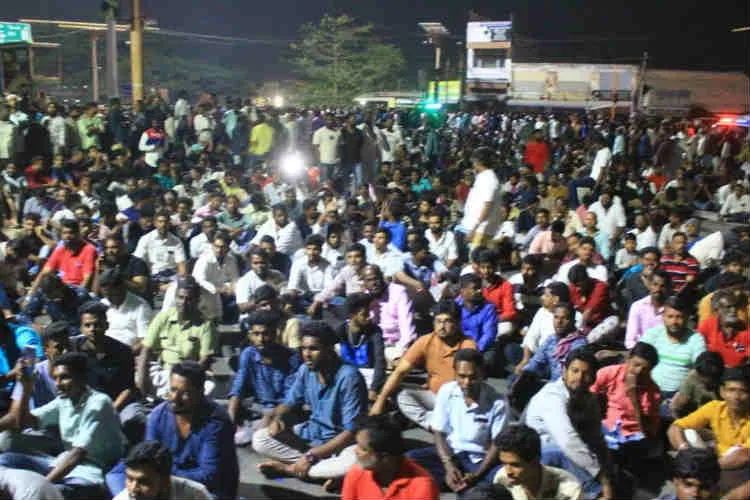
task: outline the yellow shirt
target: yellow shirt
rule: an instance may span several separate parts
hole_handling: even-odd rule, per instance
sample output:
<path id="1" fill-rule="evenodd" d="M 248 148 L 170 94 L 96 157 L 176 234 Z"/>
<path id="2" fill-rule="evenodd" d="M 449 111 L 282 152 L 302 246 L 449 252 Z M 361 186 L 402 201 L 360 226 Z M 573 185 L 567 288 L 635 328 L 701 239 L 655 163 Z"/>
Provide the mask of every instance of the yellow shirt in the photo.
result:
<path id="1" fill-rule="evenodd" d="M 273 144 L 274 130 L 270 125 L 264 122 L 254 126 L 251 131 L 250 138 L 250 153 L 257 156 L 266 154 L 270 151 Z"/>
<path id="2" fill-rule="evenodd" d="M 731 422 L 726 402 L 722 401 L 711 401 L 690 414 L 674 422 L 674 424 L 683 429 L 698 429 L 710 427 L 716 438 L 718 455 L 722 457 L 732 446 L 741 446 L 745 448 L 750 448 L 750 417 L 746 418 L 736 426 Z"/>

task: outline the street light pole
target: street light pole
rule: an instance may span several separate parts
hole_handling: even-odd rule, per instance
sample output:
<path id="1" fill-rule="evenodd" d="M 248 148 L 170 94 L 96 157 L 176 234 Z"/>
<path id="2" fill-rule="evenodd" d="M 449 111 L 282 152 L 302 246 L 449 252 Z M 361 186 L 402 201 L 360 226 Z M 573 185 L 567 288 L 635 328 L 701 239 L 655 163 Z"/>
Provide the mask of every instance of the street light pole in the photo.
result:
<path id="1" fill-rule="evenodd" d="M 98 34 L 93 31 L 90 32 L 91 48 L 91 57 L 92 79 L 91 88 L 92 86 L 92 98 L 93 102 L 98 102 L 99 98 L 99 82 L 98 59 Z"/>
<path id="2" fill-rule="evenodd" d="M 143 21 L 141 11 L 141 0 L 133 0 L 132 7 L 132 11 L 133 17 L 130 34 L 131 75 L 132 89 L 132 103 L 138 102 L 143 100 Z"/>
<path id="3" fill-rule="evenodd" d="M 106 87 L 106 91 L 109 99 L 119 97 L 119 83 L 117 53 L 116 11 L 117 7 L 117 0 L 110 0 L 105 3 L 106 7 L 105 17 L 107 26 L 106 39 L 106 68 L 107 72 Z"/>

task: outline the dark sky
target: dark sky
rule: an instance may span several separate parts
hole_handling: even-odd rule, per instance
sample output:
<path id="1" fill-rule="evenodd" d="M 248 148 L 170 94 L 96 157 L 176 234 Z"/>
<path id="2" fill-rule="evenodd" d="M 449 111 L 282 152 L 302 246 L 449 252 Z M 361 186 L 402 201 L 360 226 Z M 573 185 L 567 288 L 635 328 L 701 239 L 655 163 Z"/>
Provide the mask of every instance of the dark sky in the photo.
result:
<path id="1" fill-rule="evenodd" d="M 517 59 L 524 53 L 559 62 L 574 58 L 593 58 L 601 62 L 637 63 L 643 51 L 648 49 L 653 66 L 665 68 L 748 70 L 750 33 L 728 33 L 731 27 L 750 24 L 749 0 L 630 0 L 552 0 L 458 1 L 436 0 L 425 2 L 398 0 L 362 0 L 345 2 L 341 0 L 274 0 L 267 2 L 232 0 L 142 0 L 144 14 L 157 20 L 160 26 L 177 30 L 253 38 L 289 39 L 294 37 L 300 24 L 318 19 L 325 13 L 346 13 L 375 24 L 388 39 L 403 49 L 415 74 L 417 65 L 428 64 L 431 50 L 421 45 L 417 21 L 442 21 L 456 36 L 463 37 L 468 10 L 473 9 L 483 16 L 496 20 L 506 19 L 513 12 L 516 32 L 528 38 L 559 41 L 530 45 L 515 54 Z M 87 20 L 100 19 L 98 0 L 26 0 L 22 2 L 5 2 L 2 13 L 4 20 L 13 20 L 19 17 L 50 17 Z M 186 52 L 195 53 L 198 49 L 203 57 L 231 58 L 257 68 L 259 72 L 284 73 L 284 65 L 279 60 L 281 49 L 270 50 L 265 46 L 239 45 L 229 48 L 185 42 Z M 130 0 L 120 0 L 123 5 L 121 16 L 127 19 Z"/>

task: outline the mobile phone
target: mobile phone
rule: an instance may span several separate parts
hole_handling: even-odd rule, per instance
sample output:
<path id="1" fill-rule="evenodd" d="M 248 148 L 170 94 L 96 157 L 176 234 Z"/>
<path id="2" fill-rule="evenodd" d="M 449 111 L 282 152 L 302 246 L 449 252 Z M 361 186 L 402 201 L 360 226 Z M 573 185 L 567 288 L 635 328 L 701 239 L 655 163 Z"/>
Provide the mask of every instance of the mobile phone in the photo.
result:
<path id="1" fill-rule="evenodd" d="M 34 367 L 37 357 L 35 347 L 28 345 L 22 349 L 21 356 L 25 362 L 23 366 L 24 374 L 25 377 L 30 377 L 33 375 Z"/>

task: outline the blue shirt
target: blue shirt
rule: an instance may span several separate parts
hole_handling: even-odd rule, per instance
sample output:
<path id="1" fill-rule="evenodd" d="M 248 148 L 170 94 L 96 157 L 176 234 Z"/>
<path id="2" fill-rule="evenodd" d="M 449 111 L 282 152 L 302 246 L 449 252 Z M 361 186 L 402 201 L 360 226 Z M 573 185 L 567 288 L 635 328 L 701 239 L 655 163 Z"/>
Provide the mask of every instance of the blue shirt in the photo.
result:
<path id="1" fill-rule="evenodd" d="M 461 306 L 461 323 L 462 329 L 465 335 L 475 340 L 480 351 L 484 352 L 490 347 L 494 345 L 497 335 L 497 313 L 493 304 L 484 301 L 480 304 L 475 305 L 470 309 L 463 306 L 463 298 L 459 297 L 455 302 Z"/>
<path id="2" fill-rule="evenodd" d="M 40 336 L 34 329 L 28 326 L 20 325 L 13 323 L 8 323 L 12 336 L 8 340 L 7 344 L 0 344 L 0 374 L 6 374 L 14 367 L 24 347 L 29 346 L 34 347 L 37 359 L 44 359 L 44 353 Z"/>
<path id="3" fill-rule="evenodd" d="M 562 374 L 564 359 L 555 360 L 553 356 L 557 346 L 559 338 L 556 334 L 552 334 L 543 342 L 523 369 L 523 371 L 531 371 L 536 373 L 542 378 L 554 381 L 560 378 Z M 572 341 L 568 353 L 586 344 L 585 336 Z"/>
<path id="4" fill-rule="evenodd" d="M 404 272 L 411 277 L 421 282 L 424 286 L 429 288 L 434 285 L 433 280 L 439 274 L 442 274 L 448 271 L 447 267 L 431 253 L 425 260 L 423 264 L 417 265 L 414 261 L 412 255 L 408 255 L 404 262 Z"/>
<path id="5" fill-rule="evenodd" d="M 193 480 L 202 484 L 220 499 L 232 499 L 236 496 L 239 477 L 238 459 L 234 442 L 234 426 L 225 410 L 212 401 L 205 400 L 193 418 L 190 433 L 186 439 L 181 438 L 176 423 L 175 416 L 169 403 L 165 402 L 156 407 L 147 419 L 145 440 L 156 440 L 169 449 L 173 457 L 172 475 Z"/>
<path id="6" fill-rule="evenodd" d="M 299 369 L 294 383 L 287 394 L 284 404 L 291 407 L 298 407 L 305 404 L 311 407 L 312 413 L 309 419 L 294 429 L 299 437 L 317 446 L 329 441 L 344 430 L 355 432 L 357 428 L 356 421 L 359 416 L 367 411 L 367 390 L 364 380 L 356 367 L 339 362 L 339 366 L 332 378 L 324 385 L 320 383 L 317 373 L 303 364 Z"/>
<path id="7" fill-rule="evenodd" d="M 406 243 L 407 229 L 404 223 L 400 221 L 393 222 L 385 221 L 381 221 L 380 226 L 381 228 L 385 228 L 389 230 L 391 234 L 391 243 L 401 251 L 406 251 Z"/>
<path id="8" fill-rule="evenodd" d="M 296 376 L 300 363 L 299 355 L 294 351 L 280 344 L 270 344 L 262 352 L 253 346 L 249 346 L 242 351 L 239 362 L 239 369 L 234 379 L 229 396 L 242 398 L 250 396 L 254 397 L 255 401 L 270 409 L 283 401 Z"/>

